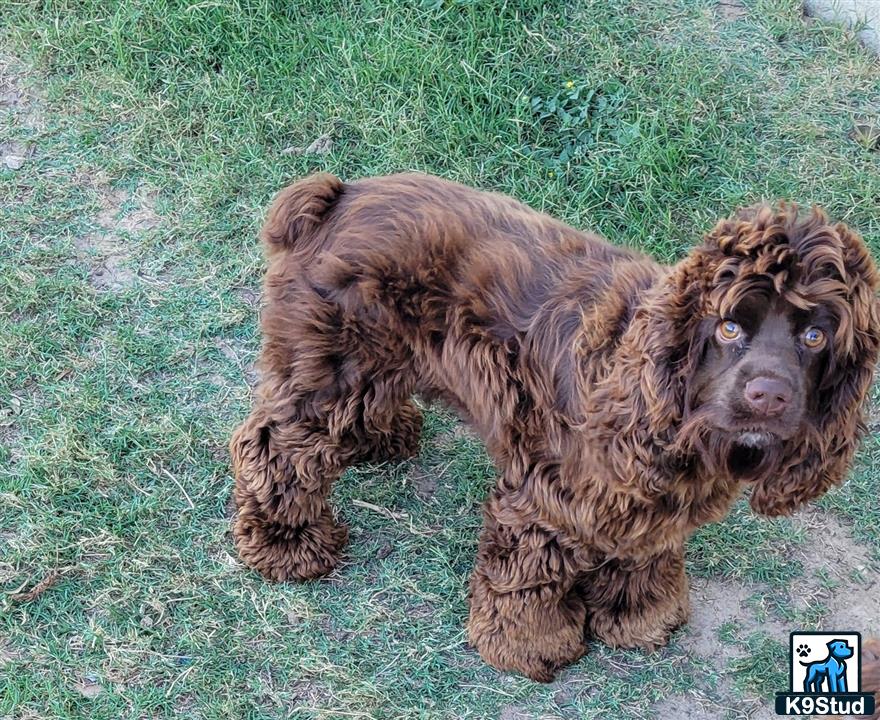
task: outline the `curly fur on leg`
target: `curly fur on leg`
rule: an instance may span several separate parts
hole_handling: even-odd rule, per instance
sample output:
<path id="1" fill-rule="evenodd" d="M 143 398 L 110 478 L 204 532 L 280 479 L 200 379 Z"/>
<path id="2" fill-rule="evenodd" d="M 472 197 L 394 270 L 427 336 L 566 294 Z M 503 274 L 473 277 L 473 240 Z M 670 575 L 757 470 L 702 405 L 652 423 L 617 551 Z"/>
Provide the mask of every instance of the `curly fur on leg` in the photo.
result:
<path id="1" fill-rule="evenodd" d="M 332 388 L 335 400 L 286 377 L 275 355 L 264 350 L 264 365 L 270 370 L 260 389 L 264 399 L 233 435 L 230 447 L 236 481 L 234 493 L 239 512 L 233 531 L 241 559 L 272 581 L 312 579 L 329 573 L 338 563 L 339 553 L 347 541 L 347 528 L 337 523 L 326 500 L 332 484 L 348 466 L 364 458 L 387 460 L 413 456 L 417 452 L 422 420 L 421 413 L 411 399 L 401 402 L 386 389 L 378 377 L 367 383 L 354 376 L 348 386 Z M 325 359 L 320 355 L 309 358 L 311 365 L 319 364 Z"/>
<path id="2" fill-rule="evenodd" d="M 672 632 L 686 622 L 689 614 L 688 584 L 684 569 L 683 551 L 671 551 L 642 562 L 613 560 L 589 574 L 582 582 L 583 591 L 588 610 L 588 625 L 590 633 L 608 646 L 618 648 L 637 648 L 650 652 L 666 645 Z"/>
<path id="3" fill-rule="evenodd" d="M 400 461 L 414 458 L 418 455 L 423 418 L 421 412 L 411 399 L 403 403 L 394 413 L 390 422 L 390 429 L 386 432 L 375 429 L 370 432 L 368 449 L 360 456 L 359 461 L 376 463 Z"/>
<path id="4" fill-rule="evenodd" d="M 257 410 L 234 434 L 230 446 L 236 478 L 234 494 L 239 510 L 233 532 L 240 555 L 245 562 L 273 581 L 299 580 L 319 577 L 331 571 L 338 562 L 338 553 L 347 540 L 347 528 L 336 523 L 325 498 L 331 484 L 345 467 L 345 457 L 335 445 L 328 443 L 320 447 L 307 427 L 292 421 L 285 425 L 277 425 L 261 410 Z"/>
<path id="5" fill-rule="evenodd" d="M 289 525 L 267 519 L 256 504 L 244 499 L 239 499 L 239 514 L 235 524 L 234 533 L 239 553 L 243 560 L 270 580 L 277 582 L 318 578 L 331 572 L 338 563 L 340 550 L 344 547 L 348 537 L 347 528 L 336 523 L 328 507 L 317 519 L 296 525 Z"/>
<path id="6" fill-rule="evenodd" d="M 585 653 L 584 628 L 586 613 L 583 602 L 573 590 L 575 582 L 571 560 L 560 548 L 553 536 L 535 526 L 518 531 L 493 524 L 483 532 L 470 588 L 470 616 L 468 626 L 469 641 L 487 662 L 499 668 L 520 672 L 537 681 L 550 683 L 559 669 L 575 661 Z"/>

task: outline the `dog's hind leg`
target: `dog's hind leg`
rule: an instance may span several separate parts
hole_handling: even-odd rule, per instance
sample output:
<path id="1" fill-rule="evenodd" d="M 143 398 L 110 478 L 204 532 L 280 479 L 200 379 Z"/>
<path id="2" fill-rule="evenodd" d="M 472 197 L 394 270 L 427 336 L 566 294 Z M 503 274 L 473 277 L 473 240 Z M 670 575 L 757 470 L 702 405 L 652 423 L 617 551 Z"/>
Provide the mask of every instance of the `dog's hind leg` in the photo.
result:
<path id="1" fill-rule="evenodd" d="M 817 663 L 806 664 L 806 671 L 804 683 L 804 692 L 811 693 L 817 693 L 821 692 L 821 686 L 824 682 L 822 674 L 816 669 Z"/>
<path id="2" fill-rule="evenodd" d="M 236 479 L 234 495 L 239 509 L 233 531 L 239 553 L 243 560 L 270 580 L 277 581 L 308 579 L 324 575 L 336 566 L 339 552 L 347 540 L 347 530 L 336 522 L 326 498 L 331 486 L 349 463 L 354 451 L 332 436 L 329 417 L 306 413 L 300 408 L 286 406 L 283 401 L 268 402 L 264 401 L 234 433 L 230 447 Z"/>
<path id="3" fill-rule="evenodd" d="M 337 565 L 339 552 L 347 540 L 347 530 L 334 519 L 326 498 L 333 483 L 349 465 L 368 457 L 378 459 L 412 457 L 418 450 L 421 413 L 410 400 L 395 408 L 388 418 L 379 422 L 378 408 L 373 413 L 375 388 L 371 385 L 348 389 L 348 394 L 333 401 L 308 397 L 293 401 L 271 393 L 272 399 L 260 402 L 245 422 L 234 433 L 230 447 L 236 479 L 234 495 L 239 509 L 233 532 L 242 560 L 271 580 L 280 581 L 315 578 L 326 574 Z"/>
<path id="4" fill-rule="evenodd" d="M 278 354 L 270 343 L 264 348 L 263 363 L 268 372 L 260 388 L 261 398 L 248 419 L 234 433 L 230 447 L 236 479 L 235 496 L 239 511 L 233 532 L 241 559 L 271 580 L 280 581 L 315 578 L 332 570 L 347 539 L 347 530 L 337 523 L 326 499 L 332 484 L 348 466 L 379 451 L 397 457 L 416 453 L 422 416 L 408 398 L 406 385 L 396 372 L 380 372 L 350 350 L 343 357 L 344 368 L 338 367 L 338 336 L 310 333 L 305 324 L 299 337 L 302 350 L 295 355 L 292 369 L 273 361 Z"/>

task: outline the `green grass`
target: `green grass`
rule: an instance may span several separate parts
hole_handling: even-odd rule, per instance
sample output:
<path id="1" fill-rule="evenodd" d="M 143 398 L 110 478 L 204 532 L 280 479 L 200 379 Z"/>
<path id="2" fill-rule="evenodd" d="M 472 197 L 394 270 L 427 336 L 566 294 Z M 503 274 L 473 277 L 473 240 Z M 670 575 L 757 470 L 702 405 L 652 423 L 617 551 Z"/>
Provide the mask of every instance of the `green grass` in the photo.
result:
<path id="1" fill-rule="evenodd" d="M 0 718 L 515 717 L 651 717 L 652 704 L 671 694 L 710 692 L 717 669 L 690 654 L 684 640 L 653 657 L 597 649 L 555 683 L 545 687 L 487 668 L 465 644 L 466 586 L 492 468 L 483 450 L 447 413 L 430 411 L 421 458 L 405 465 L 351 470 L 335 490 L 335 502 L 352 533 L 344 565 L 329 581 L 296 586 L 267 585 L 237 562 L 229 533 L 227 438 L 250 404 L 245 375 L 259 347 L 254 296 L 263 268 L 256 235 L 264 207 L 283 183 L 320 168 L 347 178 L 413 168 L 506 192 L 568 221 L 674 261 L 722 214 L 762 197 L 817 202 L 860 229 L 875 251 L 880 251 L 880 156 L 849 138 L 854 121 L 877 116 L 880 78 L 875 61 L 840 28 L 802 18 L 796 1 L 753 0 L 742 20 L 724 21 L 709 2 L 389 2 L 207 2 L 58 0 L 9 2 L 2 3 L 0 76 L 15 76 L 24 101 L 10 112 L 0 107 L 0 140 L 30 144 L 34 151 L 20 170 L 0 172 Z M 806 536 L 787 521 L 762 521 L 740 506 L 725 523 L 701 530 L 690 547 L 691 574 L 783 597 L 804 573 L 792 556 Z M 877 423 L 850 483 L 822 503 L 853 525 L 857 539 L 879 552 Z M 761 663 L 734 663 L 732 704 L 779 689 L 767 680 L 782 646 L 730 631 L 718 641 L 750 648 Z M 95 276 L 108 223 L 123 275 L 118 288 L 101 287 Z M 327 133 L 334 143 L 326 155 L 285 154 Z M 15 598 L 55 570 L 57 582 L 33 600 Z"/>

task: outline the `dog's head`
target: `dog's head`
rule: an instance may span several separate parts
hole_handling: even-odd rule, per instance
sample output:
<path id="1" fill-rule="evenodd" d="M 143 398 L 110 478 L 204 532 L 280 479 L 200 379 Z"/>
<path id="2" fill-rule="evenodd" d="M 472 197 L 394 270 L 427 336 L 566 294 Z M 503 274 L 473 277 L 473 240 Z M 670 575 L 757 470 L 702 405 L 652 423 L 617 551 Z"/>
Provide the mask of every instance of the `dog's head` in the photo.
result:
<path id="1" fill-rule="evenodd" d="M 843 224 L 832 225 L 817 208 L 802 216 L 792 204 L 778 207 L 760 206 L 744 209 L 720 223 L 688 257 L 673 268 L 664 290 L 652 299 L 647 353 L 652 359 L 642 383 L 652 424 L 671 431 L 676 452 L 699 459 L 709 471 L 752 482 L 751 504 L 757 511 L 772 515 L 786 513 L 842 480 L 861 431 L 861 406 L 869 388 L 880 345 L 880 311 L 876 294 L 880 279 L 864 242 Z"/>
<path id="2" fill-rule="evenodd" d="M 838 660 L 845 660 L 853 656 L 854 651 L 844 640 L 835 640 L 828 643 L 827 644 L 831 656 Z"/>

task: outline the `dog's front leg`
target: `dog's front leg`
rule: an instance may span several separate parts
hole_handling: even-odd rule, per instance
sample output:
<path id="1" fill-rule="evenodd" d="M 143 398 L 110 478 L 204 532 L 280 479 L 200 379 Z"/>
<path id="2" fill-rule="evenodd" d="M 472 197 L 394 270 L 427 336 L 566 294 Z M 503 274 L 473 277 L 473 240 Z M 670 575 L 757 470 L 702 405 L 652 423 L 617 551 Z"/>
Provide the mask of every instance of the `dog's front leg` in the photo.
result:
<path id="1" fill-rule="evenodd" d="M 639 648 L 650 652 L 666 644 L 672 631 L 686 622 L 689 613 L 688 584 L 684 568 L 683 549 L 675 549 L 646 560 L 611 559 L 587 575 L 582 584 L 588 615 L 588 626 L 592 635 L 609 646 L 616 648 Z"/>
<path id="2" fill-rule="evenodd" d="M 468 625 L 469 640 L 486 662 L 500 669 L 517 671 L 537 681 L 551 682 L 558 670 L 580 658 L 585 652 L 584 636 L 585 606 L 573 588 L 575 579 L 571 559 L 561 547 L 555 535 L 538 526 L 514 527 L 501 525 L 488 513 L 470 586 L 470 617 Z"/>
<path id="3" fill-rule="evenodd" d="M 829 692 L 836 693 L 847 693 L 845 668 L 835 668 L 833 667 L 829 669 L 828 679 L 829 677 Z"/>

